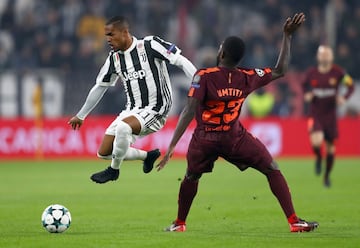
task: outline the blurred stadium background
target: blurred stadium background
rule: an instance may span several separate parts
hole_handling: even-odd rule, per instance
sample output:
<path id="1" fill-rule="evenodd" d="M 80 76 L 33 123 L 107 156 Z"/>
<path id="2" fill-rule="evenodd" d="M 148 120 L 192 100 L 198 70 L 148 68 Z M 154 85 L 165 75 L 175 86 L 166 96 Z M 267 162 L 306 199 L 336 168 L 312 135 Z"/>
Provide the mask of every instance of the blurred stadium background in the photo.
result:
<path id="1" fill-rule="evenodd" d="M 66 125 L 67 118 L 77 112 L 83 103 L 89 90 L 95 82 L 95 78 L 109 51 L 103 35 L 103 27 L 107 18 L 116 15 L 124 15 L 130 19 L 132 33 L 136 36 L 157 35 L 178 45 L 186 56 L 199 68 L 214 65 L 218 46 L 227 35 L 238 35 L 245 40 L 248 49 L 241 66 L 248 67 L 274 66 L 278 54 L 283 21 L 294 12 L 304 12 L 307 16 L 307 22 L 293 38 L 291 69 L 286 76 L 257 93 L 254 104 L 247 102 L 244 107 L 244 121 L 252 131 L 262 138 L 274 155 L 302 155 L 311 154 L 306 135 L 306 111 L 301 90 L 303 74 L 307 67 L 315 64 L 315 53 L 319 44 L 329 44 L 334 48 L 337 64 L 345 68 L 356 81 L 356 90 L 348 103 L 339 109 L 340 123 L 342 135 L 339 144 L 339 153 L 346 155 L 360 155 L 360 132 L 356 130 L 359 126 L 360 100 L 359 78 L 360 47 L 360 2 L 353 0 L 321 0 L 317 1 L 275 0 L 253 1 L 217 0 L 53 0 L 1 0 L 0 5 L 0 157 L 26 156 L 53 154 L 93 155 L 106 127 L 114 116 L 124 107 L 125 99 L 121 84 L 109 90 L 92 114 L 80 134 L 72 133 Z M 183 105 L 189 83 L 181 71 L 170 66 L 175 100 L 169 123 L 172 128 Z M 172 133 L 170 127 L 163 132 L 148 139 L 140 140 L 138 146 L 144 148 L 159 146 L 164 150 Z M 182 153 L 186 152 L 186 145 L 182 146 Z M 257 122 L 262 125 L 253 127 Z M 49 148 L 58 144 L 58 148 Z M 84 142 L 77 142 L 78 138 Z"/>

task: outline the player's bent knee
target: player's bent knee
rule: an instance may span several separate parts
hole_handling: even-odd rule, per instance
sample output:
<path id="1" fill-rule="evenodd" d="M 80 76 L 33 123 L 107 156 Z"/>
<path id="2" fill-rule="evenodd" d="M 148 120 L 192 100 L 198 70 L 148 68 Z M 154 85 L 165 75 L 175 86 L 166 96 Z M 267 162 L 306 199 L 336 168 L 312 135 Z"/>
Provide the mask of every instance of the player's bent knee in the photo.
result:
<path id="1" fill-rule="evenodd" d="M 336 148 L 334 142 L 335 141 L 327 141 L 326 146 L 326 152 L 329 154 L 334 154 L 336 150 Z"/>
<path id="2" fill-rule="evenodd" d="M 117 136 L 118 137 L 124 137 L 128 138 L 132 133 L 132 129 L 130 125 L 122 121 L 119 121 L 117 124 L 116 131 L 115 140 Z"/>
<path id="3" fill-rule="evenodd" d="M 195 173 L 187 172 L 185 176 L 188 180 L 193 181 L 197 181 L 201 178 L 202 174 L 200 173 Z"/>
<path id="4" fill-rule="evenodd" d="M 279 170 L 279 167 L 276 161 L 272 161 L 270 166 L 272 170 Z"/>
<path id="5" fill-rule="evenodd" d="M 113 150 L 112 152 L 113 156 L 118 157 L 124 157 L 130 145 L 132 137 L 132 130 L 131 126 L 126 123 L 120 120 L 117 124 L 115 137 Z"/>
<path id="6" fill-rule="evenodd" d="M 272 172 L 272 171 L 279 170 L 280 170 L 278 164 L 277 165 L 276 161 L 273 161 L 269 164 L 271 165 L 267 167 L 261 171 L 262 173 L 266 175 Z"/>
<path id="7" fill-rule="evenodd" d="M 122 121 L 119 121 L 116 128 L 115 143 L 115 144 L 122 143 L 125 141 L 128 143 L 130 143 L 132 139 L 132 130 L 131 126 L 126 123 Z"/>

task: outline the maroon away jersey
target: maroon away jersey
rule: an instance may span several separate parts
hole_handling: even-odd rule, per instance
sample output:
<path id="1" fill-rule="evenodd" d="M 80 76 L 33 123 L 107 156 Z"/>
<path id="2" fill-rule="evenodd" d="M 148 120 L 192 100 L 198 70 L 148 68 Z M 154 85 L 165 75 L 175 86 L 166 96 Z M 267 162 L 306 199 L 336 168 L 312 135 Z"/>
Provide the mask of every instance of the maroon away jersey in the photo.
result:
<path id="1" fill-rule="evenodd" d="M 319 72 L 317 68 L 315 67 L 310 68 L 307 72 L 304 84 L 303 85 L 304 92 L 312 92 L 314 96 L 310 104 L 310 108 L 309 113 L 310 117 L 322 119 L 327 119 L 332 120 L 336 119 L 336 114 L 337 98 L 339 86 L 342 80 L 345 75 L 343 69 L 336 65 L 334 65 L 329 72 L 324 74 Z M 348 92 L 345 97 L 349 97 L 352 91 L 349 87 Z M 348 86 L 352 88 L 352 84 Z"/>
<path id="2" fill-rule="evenodd" d="M 229 69 L 222 67 L 212 67 L 214 68 L 200 69 L 194 76 L 193 81 L 188 96 L 197 98 L 200 102 L 196 114 L 197 126 L 195 132 L 202 130 L 208 132 L 227 132 L 234 129 L 243 128 L 238 120 L 243 102 L 250 93 L 260 87 L 265 85 L 271 81 L 272 77 L 271 68 L 246 70 L 238 68 L 234 69 Z"/>

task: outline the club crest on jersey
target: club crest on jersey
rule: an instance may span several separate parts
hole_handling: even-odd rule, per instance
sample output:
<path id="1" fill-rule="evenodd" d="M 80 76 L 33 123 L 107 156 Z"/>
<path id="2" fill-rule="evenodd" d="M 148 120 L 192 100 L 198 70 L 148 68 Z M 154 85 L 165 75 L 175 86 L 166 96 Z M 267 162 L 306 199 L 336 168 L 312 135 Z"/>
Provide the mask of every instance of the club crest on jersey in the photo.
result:
<path id="1" fill-rule="evenodd" d="M 142 62 L 146 62 L 147 61 L 147 57 L 145 52 L 141 53 L 140 54 L 140 55 Z"/>
<path id="2" fill-rule="evenodd" d="M 318 85 L 318 81 L 316 79 L 312 79 L 310 82 L 310 83 L 312 87 L 316 87 Z"/>
<path id="3" fill-rule="evenodd" d="M 265 74 L 264 70 L 256 68 L 255 70 L 256 74 L 260 77 L 263 77 Z"/>
<path id="4" fill-rule="evenodd" d="M 332 77 L 329 79 L 329 83 L 331 86 L 335 86 L 337 82 L 336 78 Z"/>
<path id="5" fill-rule="evenodd" d="M 145 63 L 147 60 L 147 56 L 145 51 L 143 42 L 139 42 L 137 45 L 137 49 L 139 54 L 139 56 L 142 62 Z"/>

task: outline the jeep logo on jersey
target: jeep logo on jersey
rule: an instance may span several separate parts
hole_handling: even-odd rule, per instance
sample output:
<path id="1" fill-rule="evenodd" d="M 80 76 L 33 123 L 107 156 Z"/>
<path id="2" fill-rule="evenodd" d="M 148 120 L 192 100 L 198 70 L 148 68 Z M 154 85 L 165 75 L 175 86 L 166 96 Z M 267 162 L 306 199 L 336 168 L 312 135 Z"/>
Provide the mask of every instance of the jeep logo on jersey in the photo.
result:
<path id="1" fill-rule="evenodd" d="M 144 71 L 143 69 L 139 71 L 130 72 L 132 73 L 122 72 L 122 73 L 125 80 L 125 81 L 132 80 L 143 79 L 146 75 L 145 69 Z"/>

